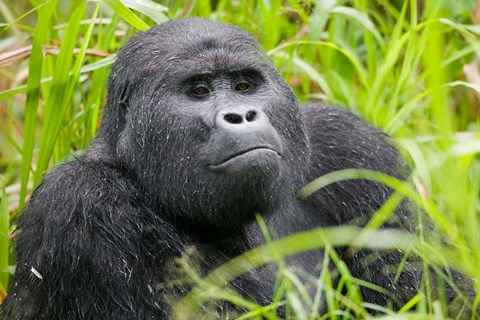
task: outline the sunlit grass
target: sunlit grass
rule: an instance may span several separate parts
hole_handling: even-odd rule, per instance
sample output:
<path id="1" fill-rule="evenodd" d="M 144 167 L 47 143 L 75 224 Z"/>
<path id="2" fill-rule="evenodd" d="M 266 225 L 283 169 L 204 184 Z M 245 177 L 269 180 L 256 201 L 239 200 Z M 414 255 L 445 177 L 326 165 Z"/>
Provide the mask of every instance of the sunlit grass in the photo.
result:
<path id="1" fill-rule="evenodd" d="M 372 178 L 393 184 L 399 198 L 392 198 L 371 221 L 367 230 L 349 230 L 360 236 L 383 236 L 378 228 L 401 197 L 410 197 L 432 219 L 438 231 L 439 237 L 398 235 L 390 245 L 419 253 L 427 264 L 449 264 L 475 279 L 476 291 L 480 292 L 480 76 L 479 58 L 480 32 L 478 17 L 480 10 L 472 1 L 440 0 L 410 1 L 309 1 L 277 0 L 217 1 L 215 6 L 208 0 L 186 1 L 162 1 L 163 6 L 150 0 L 134 1 L 107 0 L 103 2 L 63 1 L 31 1 L 37 5 L 33 7 L 26 1 L 0 2 L 0 50 L 9 56 L 0 56 L 0 62 L 8 64 L 1 71 L 0 92 L 0 297 L 4 295 L 15 262 L 10 239 L 14 238 L 16 218 L 33 188 L 52 166 L 69 159 L 70 154 L 83 152 L 96 132 L 104 100 L 106 79 L 116 51 L 129 35 L 172 18 L 200 16 L 235 24 L 255 34 L 281 73 L 302 101 L 317 100 L 348 108 L 391 134 L 411 165 L 418 193 L 408 185 L 392 181 L 384 177 L 351 171 L 324 177 L 304 189 L 321 187 L 331 179 Z M 315 311 L 321 297 L 325 297 L 330 311 L 324 318 L 340 318 L 350 312 L 366 316 L 366 307 L 355 292 L 360 283 L 350 277 L 331 247 L 338 244 L 340 230 L 314 230 L 322 235 L 321 240 L 310 242 L 314 235 L 299 235 L 287 244 L 271 240 L 267 246 L 245 254 L 251 267 L 271 261 L 279 265 L 280 272 L 277 295 L 273 306 L 261 307 L 226 289 L 219 290 L 214 279 L 226 273 L 230 279 L 238 274 L 235 264 L 244 265 L 241 257 L 214 271 L 205 279 L 197 279 L 201 289 L 210 288 L 217 298 L 237 303 L 249 311 L 243 318 L 262 316 L 275 319 L 275 307 L 286 304 L 291 315 L 297 318 L 319 318 Z M 333 261 L 343 278 L 349 297 L 332 284 L 332 277 L 338 276 L 325 271 L 319 276 L 317 300 L 307 301 L 310 311 L 303 308 L 306 298 L 301 283 L 290 270 L 281 267 L 282 255 L 303 251 L 309 248 L 326 248 L 325 260 Z M 439 320 L 447 316 L 441 301 L 431 301 L 428 294 L 417 296 L 397 313 L 383 309 L 378 311 L 397 319 L 434 317 Z M 22 54 L 11 54 L 18 48 L 25 48 Z M 277 257 L 272 256 L 272 247 L 278 248 Z"/>

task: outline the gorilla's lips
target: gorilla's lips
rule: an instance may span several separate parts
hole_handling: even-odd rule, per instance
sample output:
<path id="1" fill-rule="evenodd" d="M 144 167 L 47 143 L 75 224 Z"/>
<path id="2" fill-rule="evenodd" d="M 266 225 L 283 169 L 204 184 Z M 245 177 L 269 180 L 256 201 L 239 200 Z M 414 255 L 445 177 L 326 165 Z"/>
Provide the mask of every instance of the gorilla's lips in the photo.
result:
<path id="1" fill-rule="evenodd" d="M 281 153 L 269 146 L 256 146 L 249 148 L 241 150 L 228 155 L 225 159 L 218 163 L 209 165 L 209 167 L 214 168 L 218 168 L 226 166 L 238 159 L 245 158 L 250 156 L 253 158 L 264 158 L 266 153 L 273 154 L 277 157 L 281 157 Z"/>

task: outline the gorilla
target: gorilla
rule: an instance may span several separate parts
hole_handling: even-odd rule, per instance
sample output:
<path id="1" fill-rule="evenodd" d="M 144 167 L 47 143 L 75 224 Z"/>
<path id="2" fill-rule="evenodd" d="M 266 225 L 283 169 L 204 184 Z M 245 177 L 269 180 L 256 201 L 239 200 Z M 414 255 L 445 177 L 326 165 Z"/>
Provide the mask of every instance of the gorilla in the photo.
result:
<path id="1" fill-rule="evenodd" d="M 333 171 L 349 168 L 372 169 L 404 180 L 410 175 L 403 160 L 384 134 L 349 112 L 319 104 L 300 105 L 292 90 L 280 76 L 253 36 L 234 26 L 195 18 L 167 22 L 135 36 L 120 50 L 109 77 L 106 107 L 99 132 L 84 155 L 58 167 L 44 177 L 18 221 L 21 232 L 17 242 L 17 269 L 0 313 L 6 319 L 119 319 L 167 319 L 172 311 L 171 301 L 185 296 L 192 286 L 163 286 L 177 276 L 176 261 L 194 247 L 196 259 L 189 259 L 200 274 L 204 275 L 236 256 L 263 244 L 265 240 L 256 220 L 256 213 L 260 214 L 274 237 L 279 238 L 301 231 L 346 224 L 365 225 L 371 217 L 393 193 L 392 189 L 375 182 L 359 179 L 333 183 L 303 200 L 298 195 L 300 189 L 310 181 Z M 353 276 L 392 292 L 399 307 L 419 291 L 420 271 L 407 267 L 399 276 L 396 271 L 404 256 L 395 250 L 385 253 L 362 249 L 353 254 L 344 248 L 336 249 Z M 266 265 L 236 279 L 229 285 L 245 297 L 263 305 L 272 304 L 276 274 L 276 266 Z M 286 258 L 286 264 L 317 277 L 322 269 L 323 250 L 315 250 Z M 406 200 L 396 208 L 394 216 L 384 225 L 414 232 L 411 209 Z M 360 287 L 364 302 L 385 306 L 391 303 L 389 296 L 371 288 Z M 228 313 L 233 307 L 219 301 L 218 312 Z M 320 314 L 327 310 L 324 302 L 320 307 Z M 286 314 L 280 308 L 277 314 L 281 317 Z"/>

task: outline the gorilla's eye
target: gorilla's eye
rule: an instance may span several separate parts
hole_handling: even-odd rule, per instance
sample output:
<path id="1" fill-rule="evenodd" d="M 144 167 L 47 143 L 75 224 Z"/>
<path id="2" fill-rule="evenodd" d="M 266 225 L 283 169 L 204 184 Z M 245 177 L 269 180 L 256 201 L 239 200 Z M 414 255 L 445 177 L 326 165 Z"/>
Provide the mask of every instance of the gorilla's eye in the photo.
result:
<path id="1" fill-rule="evenodd" d="M 210 92 L 208 88 L 208 87 L 203 84 L 198 84 L 193 87 L 192 92 L 195 96 L 202 97 L 206 95 Z"/>
<path id="2" fill-rule="evenodd" d="M 242 92 L 246 92 L 250 88 L 250 84 L 246 81 L 241 81 L 237 83 L 234 88 L 237 91 Z"/>

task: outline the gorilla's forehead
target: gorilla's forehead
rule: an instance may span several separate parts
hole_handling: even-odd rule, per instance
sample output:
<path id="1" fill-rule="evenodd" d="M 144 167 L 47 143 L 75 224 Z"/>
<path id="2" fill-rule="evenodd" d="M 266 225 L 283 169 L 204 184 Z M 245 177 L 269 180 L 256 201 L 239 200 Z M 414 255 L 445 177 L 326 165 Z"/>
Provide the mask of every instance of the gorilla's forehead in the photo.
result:
<path id="1" fill-rule="evenodd" d="M 267 72 L 275 72 L 270 60 L 262 50 L 255 48 L 252 50 L 236 50 L 230 45 L 226 45 L 222 43 L 215 43 L 208 39 L 199 39 L 186 48 L 178 45 L 170 48 L 166 48 L 161 52 L 153 50 L 144 53 L 151 56 L 144 63 L 139 65 L 139 69 L 148 72 L 160 72 L 164 74 L 181 74 L 188 77 L 198 74 L 205 74 L 232 73 L 239 72 L 250 69 L 262 70 L 262 73 Z"/>
<path id="2" fill-rule="evenodd" d="M 237 27 L 232 25 L 199 18 L 191 18 L 187 19 L 183 19 L 170 21 L 153 27 L 145 33 L 149 34 L 172 44 L 172 45 L 185 44 L 191 47 L 191 45 L 199 40 L 210 39 L 209 41 L 214 41 L 223 42 L 234 44 L 238 41 L 239 47 L 246 46 L 257 46 L 258 43 L 254 37 L 249 33 Z"/>
<path id="3" fill-rule="evenodd" d="M 157 58 L 161 58 L 165 60 L 189 60 L 194 58 L 202 60 L 206 60 L 212 58 L 218 61 L 224 61 L 235 60 L 249 55 L 251 59 L 264 59 L 266 55 L 254 37 L 243 30 L 231 25 L 209 21 L 203 19 L 195 18 L 181 20 L 171 21 L 152 28 L 144 33 L 138 35 L 132 39 L 131 46 L 137 50 L 144 53 L 153 53 Z"/>
<path id="4" fill-rule="evenodd" d="M 195 55 L 173 55 L 170 59 L 170 69 L 183 74 L 186 76 L 193 76 L 197 74 L 207 74 L 230 73 L 242 72 L 242 71 L 251 69 L 264 70 L 268 70 L 271 66 L 269 61 L 265 59 L 260 59 L 257 55 L 233 53 L 223 50 L 207 50 L 209 51 L 199 53 Z"/>

